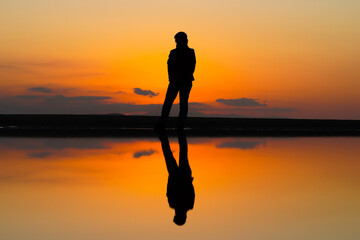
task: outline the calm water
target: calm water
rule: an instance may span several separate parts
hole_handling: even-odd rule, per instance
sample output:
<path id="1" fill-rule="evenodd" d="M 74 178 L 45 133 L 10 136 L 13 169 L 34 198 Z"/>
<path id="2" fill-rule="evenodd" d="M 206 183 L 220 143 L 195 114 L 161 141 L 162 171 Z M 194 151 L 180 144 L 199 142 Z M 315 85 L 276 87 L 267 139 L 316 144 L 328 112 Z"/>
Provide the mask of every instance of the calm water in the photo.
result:
<path id="1" fill-rule="evenodd" d="M 168 173 L 160 141 L 156 138 L 143 139 L 119 138 L 0 138 L 0 239 L 8 240 L 17 239 L 78 239 L 267 239 L 327 239 L 360 239 L 360 138 L 195 138 L 187 137 L 189 163 L 192 171 L 195 200 L 193 209 L 188 211 L 186 223 L 178 227 L 173 221 L 175 211 L 169 205 L 167 195 Z M 178 160 L 180 148 L 176 137 L 170 137 L 172 155 Z"/>

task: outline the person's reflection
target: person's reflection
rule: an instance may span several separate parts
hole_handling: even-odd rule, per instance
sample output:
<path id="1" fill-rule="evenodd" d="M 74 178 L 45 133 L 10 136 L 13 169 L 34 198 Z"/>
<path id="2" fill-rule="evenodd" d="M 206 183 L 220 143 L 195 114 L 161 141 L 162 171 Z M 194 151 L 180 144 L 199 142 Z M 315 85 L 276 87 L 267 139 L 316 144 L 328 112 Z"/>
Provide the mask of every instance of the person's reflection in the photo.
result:
<path id="1" fill-rule="evenodd" d="M 159 137 L 161 142 L 162 150 L 165 158 L 167 169 L 169 174 L 167 188 L 167 195 L 169 206 L 175 210 L 174 223 L 180 226 L 185 224 L 187 216 L 187 210 L 193 209 L 195 197 L 195 192 L 194 190 L 192 172 L 189 164 L 188 157 L 188 150 L 186 137 L 184 131 L 178 131 L 178 140 L 180 149 L 179 154 L 179 166 L 177 163 L 173 155 L 170 147 L 168 138 L 165 132 L 159 133 Z"/>

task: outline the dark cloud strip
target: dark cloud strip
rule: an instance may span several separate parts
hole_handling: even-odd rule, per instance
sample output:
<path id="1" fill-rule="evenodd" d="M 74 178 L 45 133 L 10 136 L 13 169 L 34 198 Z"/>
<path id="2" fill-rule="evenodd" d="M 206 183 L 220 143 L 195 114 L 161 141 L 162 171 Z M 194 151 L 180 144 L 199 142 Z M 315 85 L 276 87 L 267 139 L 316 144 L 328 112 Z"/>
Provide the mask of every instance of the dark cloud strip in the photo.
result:
<path id="1" fill-rule="evenodd" d="M 50 152 L 35 152 L 37 153 L 32 153 L 27 156 L 30 158 L 42 158 L 40 159 L 48 157 L 52 155 Z"/>
<path id="2" fill-rule="evenodd" d="M 48 94 L 44 95 L 19 95 L 11 97 L 0 98 L 0 114 L 108 114 L 145 115 L 160 116 L 162 104 L 146 104 L 124 103 L 118 103 L 110 100 L 114 99 L 109 96 L 75 96 L 53 95 Z M 234 106 L 230 109 L 222 106 L 198 102 L 189 102 L 189 116 L 196 117 L 233 117 L 237 118 L 242 117 L 266 117 L 279 118 L 278 114 L 296 111 L 298 109 L 292 108 L 283 108 L 263 106 L 258 106 L 262 103 L 247 103 L 245 107 L 238 106 Z M 178 115 L 179 108 L 178 104 L 174 104 L 170 115 L 174 116 Z M 248 107 L 251 105 L 256 105 L 256 107 Z M 244 105 L 244 98 L 241 103 Z M 232 100 L 230 99 L 222 99 L 225 100 Z M 251 99 L 255 101 L 257 99 Z"/>
<path id="3" fill-rule="evenodd" d="M 41 99 L 45 101 L 46 102 L 95 102 L 110 99 L 112 99 L 112 97 L 104 96 L 80 96 L 68 97 L 61 95 L 44 96 L 34 95 L 16 95 L 15 98 L 31 100 L 32 99 Z"/>
<path id="4" fill-rule="evenodd" d="M 272 108 L 259 108 L 253 109 L 253 111 L 260 112 L 272 112 L 276 113 L 277 111 L 277 113 L 286 112 L 292 112 L 298 110 L 295 108 L 279 108 L 276 107 Z"/>
<path id="5" fill-rule="evenodd" d="M 135 88 L 133 89 L 134 93 L 139 95 L 152 97 L 157 96 L 160 94 L 158 93 L 154 93 L 153 91 L 149 90 L 144 90 L 140 88 Z"/>
<path id="6" fill-rule="evenodd" d="M 33 88 L 28 88 L 28 90 L 32 92 L 45 93 L 53 93 L 52 89 L 44 87 L 31 87 Z"/>
<path id="7" fill-rule="evenodd" d="M 226 142 L 216 145 L 217 148 L 235 148 L 244 150 L 249 149 L 253 149 L 257 147 L 261 144 L 261 142 L 253 141 L 236 141 L 232 142 Z"/>
<path id="8" fill-rule="evenodd" d="M 135 152 L 133 155 L 134 158 L 139 158 L 145 156 L 150 156 L 154 154 L 155 152 L 156 154 L 156 151 L 152 149 L 148 150 L 146 150 Z"/>
<path id="9" fill-rule="evenodd" d="M 225 105 L 232 106 L 253 107 L 263 107 L 268 106 L 264 103 L 260 103 L 258 100 L 260 99 L 239 98 L 241 99 L 217 99 L 216 102 L 221 103 Z"/>

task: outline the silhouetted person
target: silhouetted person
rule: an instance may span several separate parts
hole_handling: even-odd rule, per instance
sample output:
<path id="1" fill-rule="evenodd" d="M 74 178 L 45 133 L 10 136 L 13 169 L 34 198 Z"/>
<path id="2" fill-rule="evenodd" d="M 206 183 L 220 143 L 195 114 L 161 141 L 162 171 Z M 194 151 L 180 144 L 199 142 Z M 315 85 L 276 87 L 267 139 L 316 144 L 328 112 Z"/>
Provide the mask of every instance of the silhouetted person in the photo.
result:
<path id="1" fill-rule="evenodd" d="M 175 210 L 175 215 L 173 221 L 178 225 L 182 225 L 186 222 L 187 214 L 187 210 L 193 209 L 195 197 L 195 192 L 194 190 L 192 172 L 189 165 L 188 156 L 188 151 L 186 137 L 183 131 L 179 131 L 178 140 L 180 148 L 179 157 L 179 166 L 173 156 L 170 146 L 168 138 L 165 132 L 159 135 L 163 152 L 165 158 L 167 169 L 169 174 L 167 188 L 167 195 L 169 206 Z"/>
<path id="2" fill-rule="evenodd" d="M 176 48 L 170 51 L 169 57 L 167 62 L 168 68 L 169 83 L 164 103 L 162 109 L 161 116 L 159 120 L 158 127 L 163 128 L 166 126 L 167 120 L 173 103 L 179 91 L 180 99 L 180 109 L 178 123 L 178 128 L 183 128 L 185 123 L 188 112 L 188 100 L 191 88 L 192 88 L 192 82 L 194 79 L 193 75 L 195 68 L 196 61 L 194 49 L 188 48 L 188 41 L 186 33 L 182 32 L 179 32 L 174 36 L 176 44 Z"/>

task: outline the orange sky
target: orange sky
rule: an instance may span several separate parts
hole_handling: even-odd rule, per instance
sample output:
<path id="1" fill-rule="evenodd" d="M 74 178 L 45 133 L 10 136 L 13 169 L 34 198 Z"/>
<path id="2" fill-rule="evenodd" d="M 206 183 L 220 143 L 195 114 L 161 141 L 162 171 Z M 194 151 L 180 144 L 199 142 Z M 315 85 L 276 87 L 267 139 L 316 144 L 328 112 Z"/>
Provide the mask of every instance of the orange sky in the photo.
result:
<path id="1" fill-rule="evenodd" d="M 210 114 L 265 117 L 326 118 L 360 119 L 360 45 L 360 3 L 356 1 L 307 1 L 263 0 L 252 3 L 245 1 L 183 1 L 179 2 L 159 1 L 75 1 L 66 0 L 59 2 L 14 0 L 0 3 L 0 113 L 101 113 L 118 112 L 128 114 L 145 114 L 158 115 L 161 106 L 156 105 L 150 112 L 148 104 L 162 104 L 167 85 L 166 61 L 170 50 L 175 47 L 173 36 L 177 31 L 185 31 L 189 38 L 189 46 L 195 49 L 197 60 L 194 85 L 189 101 L 207 104 L 200 108 L 193 107 L 189 115 Z M 53 105 L 55 95 L 65 96 L 61 99 L 73 107 Z M 219 99 L 237 99 L 238 106 L 231 106 L 215 101 Z M 92 98 L 80 103 L 71 98 L 78 96 L 94 97 L 98 96 L 107 98 Z M 151 91 L 153 96 L 135 94 L 134 88 Z M 42 95 L 36 100 L 18 96 Z M 251 106 L 244 104 L 244 98 L 253 102 Z M 123 103 L 129 104 L 125 109 Z"/>

